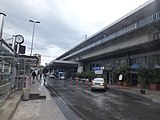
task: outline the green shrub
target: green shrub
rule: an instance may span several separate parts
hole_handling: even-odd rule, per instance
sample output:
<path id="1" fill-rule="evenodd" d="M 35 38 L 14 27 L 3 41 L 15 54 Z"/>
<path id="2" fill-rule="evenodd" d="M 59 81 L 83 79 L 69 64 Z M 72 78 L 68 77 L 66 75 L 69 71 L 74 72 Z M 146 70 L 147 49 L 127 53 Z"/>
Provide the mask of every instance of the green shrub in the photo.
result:
<path id="1" fill-rule="evenodd" d="M 82 78 L 90 78 L 88 79 L 92 78 L 95 78 L 97 75 L 93 72 L 80 72 L 82 73 L 77 73 L 77 77 Z"/>
<path id="2" fill-rule="evenodd" d="M 150 69 L 148 73 L 149 78 L 148 82 L 154 84 L 159 84 L 160 82 L 160 73 L 158 69 Z"/>
<path id="3" fill-rule="evenodd" d="M 130 79 L 129 74 L 130 76 L 129 72 L 130 68 L 129 66 L 122 66 L 124 67 L 120 67 L 118 71 L 120 75 L 121 73 L 123 76 L 122 80 L 127 83 L 129 83 Z"/>
<path id="4" fill-rule="evenodd" d="M 147 69 L 143 67 L 144 68 L 141 68 L 139 69 L 137 74 L 138 78 L 138 83 L 141 84 L 145 84 L 148 77 L 148 70 Z"/>

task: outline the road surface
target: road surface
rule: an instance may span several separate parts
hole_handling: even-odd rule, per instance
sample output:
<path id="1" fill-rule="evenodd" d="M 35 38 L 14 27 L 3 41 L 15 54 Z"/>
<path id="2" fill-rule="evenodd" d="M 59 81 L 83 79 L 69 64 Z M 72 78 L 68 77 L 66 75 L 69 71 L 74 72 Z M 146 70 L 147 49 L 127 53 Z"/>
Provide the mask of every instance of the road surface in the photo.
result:
<path id="1" fill-rule="evenodd" d="M 132 94 L 111 89 L 107 89 L 106 91 L 91 91 L 90 86 L 88 86 L 83 83 L 79 84 L 78 82 L 70 80 L 59 80 L 48 78 L 47 83 L 50 87 L 52 92 L 52 96 L 54 97 L 58 97 L 57 104 L 63 112 L 63 108 L 62 103 L 63 101 L 64 105 L 70 107 L 78 115 L 83 119 L 86 120 L 160 120 L 160 104 L 151 101 L 138 95 Z M 59 101 L 62 101 L 61 103 Z"/>

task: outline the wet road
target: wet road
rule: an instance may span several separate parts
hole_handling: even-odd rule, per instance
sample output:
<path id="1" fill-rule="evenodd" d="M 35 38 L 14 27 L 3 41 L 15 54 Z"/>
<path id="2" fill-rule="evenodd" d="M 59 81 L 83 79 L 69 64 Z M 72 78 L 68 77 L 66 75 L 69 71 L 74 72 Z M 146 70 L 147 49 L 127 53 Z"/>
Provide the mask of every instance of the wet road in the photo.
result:
<path id="1" fill-rule="evenodd" d="M 49 78 L 48 78 L 47 82 L 49 86 L 51 86 L 53 91 L 59 96 L 60 96 L 65 103 L 66 104 L 74 110 L 82 119 L 87 120 L 160 120 L 160 104 L 151 101 L 140 96 L 123 92 L 118 91 L 116 90 L 108 89 L 105 91 L 97 91 L 91 92 L 91 89 L 84 84 L 78 84 L 74 81 L 64 80 L 56 80 Z"/>

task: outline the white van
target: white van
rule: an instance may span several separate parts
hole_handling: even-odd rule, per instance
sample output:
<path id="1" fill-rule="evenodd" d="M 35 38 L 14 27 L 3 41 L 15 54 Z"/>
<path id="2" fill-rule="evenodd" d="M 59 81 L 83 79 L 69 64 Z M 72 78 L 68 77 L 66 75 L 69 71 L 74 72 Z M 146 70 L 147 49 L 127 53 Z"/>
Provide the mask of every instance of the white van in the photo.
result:
<path id="1" fill-rule="evenodd" d="M 58 74 L 58 78 L 61 79 L 65 79 L 65 77 L 64 72 L 59 72 Z"/>

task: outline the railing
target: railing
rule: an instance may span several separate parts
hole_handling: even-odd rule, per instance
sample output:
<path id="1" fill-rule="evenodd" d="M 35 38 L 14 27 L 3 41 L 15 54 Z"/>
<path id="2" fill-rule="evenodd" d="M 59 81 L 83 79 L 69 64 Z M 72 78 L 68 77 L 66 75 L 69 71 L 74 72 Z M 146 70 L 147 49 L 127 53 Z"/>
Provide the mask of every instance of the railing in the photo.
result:
<path id="1" fill-rule="evenodd" d="M 5 84 L 0 86 L 0 103 L 4 101 L 8 96 L 10 93 L 11 87 L 11 83 L 9 82 Z"/>

